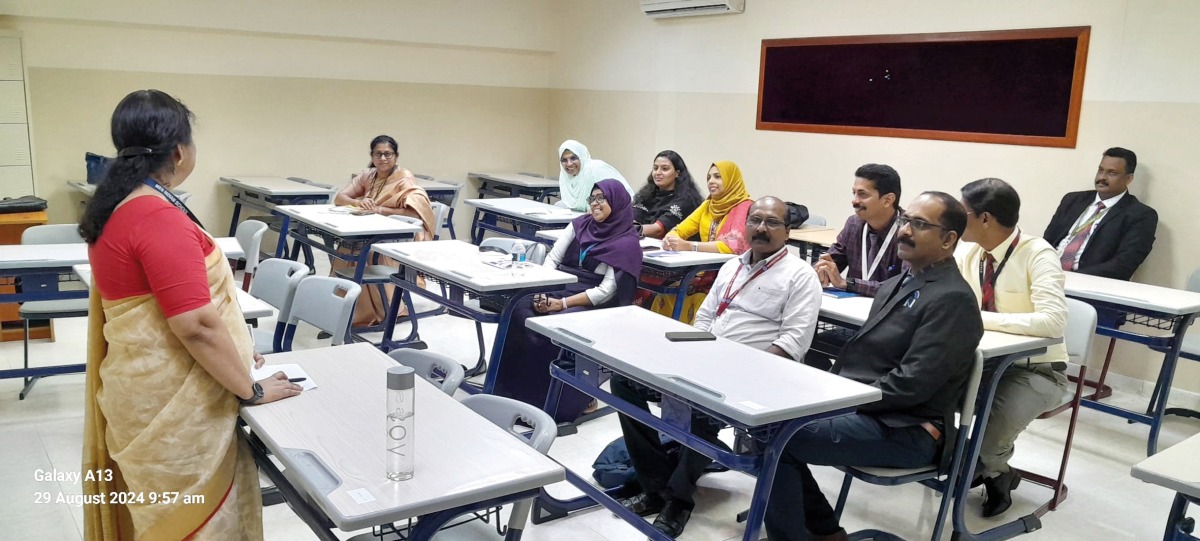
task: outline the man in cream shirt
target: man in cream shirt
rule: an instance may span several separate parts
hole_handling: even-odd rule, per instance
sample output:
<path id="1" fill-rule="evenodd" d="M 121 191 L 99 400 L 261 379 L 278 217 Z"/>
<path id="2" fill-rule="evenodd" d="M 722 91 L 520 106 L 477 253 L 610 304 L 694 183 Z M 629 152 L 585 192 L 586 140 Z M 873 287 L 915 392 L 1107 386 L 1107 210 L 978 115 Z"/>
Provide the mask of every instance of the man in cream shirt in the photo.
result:
<path id="1" fill-rule="evenodd" d="M 1016 190 L 1001 179 L 986 178 L 969 183 L 962 188 L 962 202 L 968 212 L 968 222 L 963 240 L 955 254 L 961 273 L 979 298 L 985 330 L 1041 337 L 1063 337 L 1068 314 L 1064 290 L 1065 276 L 1057 252 L 1049 243 L 1018 228 L 1020 200 Z M 1013 453 L 1015 439 L 1033 419 L 1059 404 L 1066 388 L 1065 372 L 1067 357 L 1065 346 L 1059 344 L 1049 348 L 1042 356 L 1016 361 L 1003 375 L 999 383 L 981 449 L 977 474 L 985 486 L 987 497 L 983 505 L 983 517 L 1000 515 L 1011 506 L 1011 492 L 1020 481 L 1019 475 L 1007 464 Z"/>

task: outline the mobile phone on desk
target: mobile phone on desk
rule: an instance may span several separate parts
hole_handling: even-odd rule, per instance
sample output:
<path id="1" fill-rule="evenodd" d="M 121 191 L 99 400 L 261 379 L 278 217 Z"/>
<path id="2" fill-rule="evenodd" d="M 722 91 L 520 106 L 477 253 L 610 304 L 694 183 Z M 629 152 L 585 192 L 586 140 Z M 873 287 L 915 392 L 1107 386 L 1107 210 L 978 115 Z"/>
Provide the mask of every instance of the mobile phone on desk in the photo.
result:
<path id="1" fill-rule="evenodd" d="M 716 339 L 715 335 L 708 332 L 700 331 L 689 331 L 687 332 L 666 332 L 665 336 L 667 340 L 674 342 L 705 341 L 711 341 Z"/>

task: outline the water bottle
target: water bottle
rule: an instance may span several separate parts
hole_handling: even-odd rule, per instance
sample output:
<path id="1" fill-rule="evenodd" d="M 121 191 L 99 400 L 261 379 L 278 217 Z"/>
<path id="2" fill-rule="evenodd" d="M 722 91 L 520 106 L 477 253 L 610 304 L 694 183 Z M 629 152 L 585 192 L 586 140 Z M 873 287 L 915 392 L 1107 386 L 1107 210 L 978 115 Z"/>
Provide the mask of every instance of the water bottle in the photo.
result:
<path id="1" fill-rule="evenodd" d="M 512 266 L 511 264 L 512 274 L 515 277 L 520 277 L 524 275 L 526 262 L 526 248 L 523 242 L 518 241 L 513 243 L 511 254 L 512 254 Z"/>
<path id="2" fill-rule="evenodd" d="M 414 419 L 415 393 L 414 382 L 415 372 L 413 368 L 405 366 L 398 366 L 387 369 L 387 416 L 386 459 L 387 477 L 394 482 L 413 478 L 415 464 L 414 447 Z"/>

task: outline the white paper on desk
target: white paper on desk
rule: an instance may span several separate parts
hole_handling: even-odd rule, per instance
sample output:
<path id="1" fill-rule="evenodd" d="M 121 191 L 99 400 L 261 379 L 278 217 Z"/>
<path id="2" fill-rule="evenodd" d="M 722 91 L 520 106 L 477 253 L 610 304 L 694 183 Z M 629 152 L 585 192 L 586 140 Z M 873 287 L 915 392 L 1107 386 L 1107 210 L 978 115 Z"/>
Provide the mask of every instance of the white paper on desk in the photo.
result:
<path id="1" fill-rule="evenodd" d="M 550 215 L 569 216 L 573 216 L 578 213 L 570 209 L 562 208 L 550 208 L 548 209 L 533 209 L 521 211 L 521 214 L 528 215 Z"/>
<path id="2" fill-rule="evenodd" d="M 286 364 L 272 365 L 268 364 L 259 369 L 252 368 L 252 380 L 257 381 L 268 378 L 277 372 L 282 371 L 286 374 L 289 379 L 300 378 L 306 378 L 305 381 L 299 382 L 305 392 L 317 388 L 316 384 L 306 373 L 302 367 L 297 364 Z"/>

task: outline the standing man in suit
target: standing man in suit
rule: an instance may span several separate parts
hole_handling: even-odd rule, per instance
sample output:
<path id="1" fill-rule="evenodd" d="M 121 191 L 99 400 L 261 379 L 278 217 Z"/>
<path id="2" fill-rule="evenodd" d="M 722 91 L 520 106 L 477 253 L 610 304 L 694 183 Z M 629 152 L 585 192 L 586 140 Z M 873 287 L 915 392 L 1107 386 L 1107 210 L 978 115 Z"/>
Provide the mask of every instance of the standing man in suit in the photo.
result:
<path id="1" fill-rule="evenodd" d="M 898 221 L 899 255 L 911 268 L 884 283 L 876 295 L 867 320 L 843 349 L 833 370 L 844 377 L 880 388 L 883 400 L 860 406 L 857 413 L 814 422 L 797 432 L 783 450 L 766 510 L 765 525 L 769 541 L 844 540 L 848 537 L 809 470 L 808 464 L 910 468 L 938 462 L 949 439 L 946 433 L 960 404 L 983 328 L 976 297 L 959 272 L 953 254 L 968 220 L 963 206 L 952 196 L 938 191 L 921 194 Z"/>
<path id="2" fill-rule="evenodd" d="M 1064 196 L 1044 234 L 1044 239 L 1057 249 L 1063 270 L 1123 280 L 1129 280 L 1151 251 L 1154 242 L 1158 219 L 1156 212 L 1127 191 L 1128 185 L 1133 182 L 1137 159 L 1135 152 L 1115 146 L 1105 151 L 1094 180 L 1095 190 L 1069 193 Z"/>

